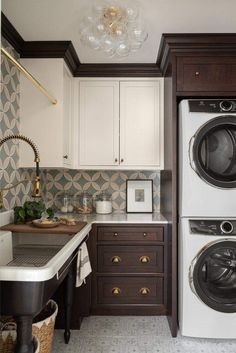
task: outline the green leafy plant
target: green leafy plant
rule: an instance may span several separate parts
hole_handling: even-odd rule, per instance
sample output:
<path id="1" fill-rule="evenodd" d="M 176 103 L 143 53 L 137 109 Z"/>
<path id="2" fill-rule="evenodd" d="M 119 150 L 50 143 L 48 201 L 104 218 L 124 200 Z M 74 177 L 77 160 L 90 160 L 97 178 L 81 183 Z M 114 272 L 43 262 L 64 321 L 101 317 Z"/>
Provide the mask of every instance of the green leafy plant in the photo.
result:
<path id="1" fill-rule="evenodd" d="M 45 205 L 42 200 L 38 200 L 40 201 L 26 201 L 23 206 L 24 207 L 16 206 L 14 209 L 14 222 L 17 224 L 23 224 L 32 220 L 41 218 L 42 214 L 46 212 L 48 216 L 48 218 L 53 218 L 54 214 L 54 211 L 50 208 L 46 209 Z"/>

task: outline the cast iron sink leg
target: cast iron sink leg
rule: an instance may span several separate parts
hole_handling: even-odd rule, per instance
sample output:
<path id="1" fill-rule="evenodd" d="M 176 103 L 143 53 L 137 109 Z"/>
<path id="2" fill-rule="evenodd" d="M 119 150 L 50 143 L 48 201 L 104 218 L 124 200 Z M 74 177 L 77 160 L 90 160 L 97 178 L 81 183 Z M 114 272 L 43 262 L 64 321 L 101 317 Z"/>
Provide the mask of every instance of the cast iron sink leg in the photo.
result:
<path id="1" fill-rule="evenodd" d="M 33 317 L 29 316 L 17 316 L 15 318 L 17 325 L 17 340 L 16 344 L 15 353 L 34 353 L 34 346 L 32 338 L 32 327 Z"/>
<path id="2" fill-rule="evenodd" d="M 65 325 L 64 340 L 66 344 L 68 344 L 70 339 L 70 333 L 71 315 L 73 299 L 74 284 L 75 280 L 73 270 L 73 265 L 71 265 L 68 273 L 66 281 L 67 281 L 66 286 L 65 305 Z"/>

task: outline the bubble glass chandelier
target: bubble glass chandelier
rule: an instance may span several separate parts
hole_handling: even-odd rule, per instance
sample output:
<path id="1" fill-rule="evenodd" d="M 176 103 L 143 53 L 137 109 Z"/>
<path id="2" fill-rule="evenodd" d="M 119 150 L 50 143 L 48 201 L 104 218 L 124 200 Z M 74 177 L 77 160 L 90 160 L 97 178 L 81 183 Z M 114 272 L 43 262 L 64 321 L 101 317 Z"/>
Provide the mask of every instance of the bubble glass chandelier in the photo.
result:
<path id="1" fill-rule="evenodd" d="M 147 39 L 148 35 L 144 24 L 140 19 L 137 5 L 134 1 L 112 0 L 99 0 L 91 5 L 90 12 L 81 20 L 79 32 L 81 43 L 89 48 L 102 51 L 109 57 L 115 57 L 122 58 L 128 56 L 131 52 L 136 51 L 141 48 L 143 42 Z"/>

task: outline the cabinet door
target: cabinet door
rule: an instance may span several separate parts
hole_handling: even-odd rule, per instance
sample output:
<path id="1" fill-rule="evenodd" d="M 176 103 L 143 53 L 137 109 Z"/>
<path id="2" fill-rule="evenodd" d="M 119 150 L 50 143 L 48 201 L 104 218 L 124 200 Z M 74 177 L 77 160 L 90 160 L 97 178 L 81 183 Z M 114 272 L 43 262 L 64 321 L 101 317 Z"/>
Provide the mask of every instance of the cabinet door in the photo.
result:
<path id="1" fill-rule="evenodd" d="M 154 167 L 163 168 L 163 80 L 162 79 L 155 81 L 140 81 L 120 82 L 120 160 L 121 166 Z"/>
<path id="2" fill-rule="evenodd" d="M 64 66 L 63 71 L 63 78 L 64 82 L 62 83 L 64 84 L 63 91 L 64 89 L 63 95 L 64 97 L 63 114 L 63 165 L 64 165 L 68 167 L 72 167 L 73 161 L 73 144 L 72 146 L 73 139 L 72 128 L 73 116 L 72 111 L 73 113 L 73 86 L 72 77 L 68 69 Z"/>
<path id="3" fill-rule="evenodd" d="M 207 57 L 193 57 L 189 56 L 187 57 L 181 57 L 177 58 L 177 91 L 182 92 L 202 92 L 206 95 L 207 94 L 203 92 L 235 92 L 236 88 L 236 66 L 234 57 L 218 57 L 220 56 L 211 57 L 205 56 Z"/>
<path id="4" fill-rule="evenodd" d="M 80 149 L 79 153 L 80 157 L 80 166 L 113 166 L 119 164 L 119 81 L 89 81 L 83 82 L 80 82 L 80 100 L 79 104 L 80 118 Z"/>

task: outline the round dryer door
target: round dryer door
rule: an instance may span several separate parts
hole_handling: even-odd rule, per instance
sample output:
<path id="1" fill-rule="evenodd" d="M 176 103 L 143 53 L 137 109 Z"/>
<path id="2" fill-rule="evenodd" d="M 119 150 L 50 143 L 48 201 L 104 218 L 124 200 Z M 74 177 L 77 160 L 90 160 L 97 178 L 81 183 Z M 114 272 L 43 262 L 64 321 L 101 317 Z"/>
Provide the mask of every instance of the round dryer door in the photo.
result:
<path id="1" fill-rule="evenodd" d="M 192 149 L 191 153 L 195 170 L 202 179 L 214 186 L 222 188 L 236 188 L 236 116 L 231 116 L 220 116 L 211 120 L 200 128 L 195 135 L 193 139 Z"/>
<path id="2" fill-rule="evenodd" d="M 229 313 L 236 312 L 236 241 L 226 239 L 222 241 L 211 243 L 201 251 L 199 255 L 194 259 L 189 273 L 190 277 L 190 283 L 192 288 L 197 295 L 206 305 L 215 310 Z"/>

